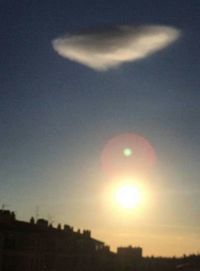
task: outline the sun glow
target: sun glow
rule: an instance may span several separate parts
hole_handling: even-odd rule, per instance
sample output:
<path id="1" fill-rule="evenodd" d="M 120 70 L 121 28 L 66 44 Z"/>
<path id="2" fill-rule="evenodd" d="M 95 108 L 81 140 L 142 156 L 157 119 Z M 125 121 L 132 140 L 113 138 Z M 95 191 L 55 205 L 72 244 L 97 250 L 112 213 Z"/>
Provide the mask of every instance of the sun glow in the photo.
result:
<path id="1" fill-rule="evenodd" d="M 146 201 L 146 189 L 142 183 L 142 181 L 140 182 L 135 180 L 135 179 L 124 177 L 113 180 L 114 181 L 110 183 L 109 189 L 107 191 L 107 198 L 113 211 L 116 211 L 121 213 L 128 212 L 132 210 L 137 210 L 137 212 L 145 207 L 143 206 Z"/>
<path id="2" fill-rule="evenodd" d="M 111 211 L 112 217 L 116 217 L 117 219 L 124 218 L 124 216 L 131 218 L 135 218 L 141 215 L 144 215 L 148 209 L 152 207 L 152 199 L 150 190 L 147 183 L 144 179 L 138 178 L 126 177 L 122 176 L 114 179 L 108 184 L 108 182 L 106 186 L 103 195 L 103 200 L 106 209 Z"/>
<path id="3" fill-rule="evenodd" d="M 122 184 L 118 187 L 117 188 L 115 194 L 115 199 L 117 204 L 121 207 L 127 209 L 131 209 L 135 207 L 140 203 L 141 199 L 141 193 L 138 187 L 137 187 L 132 184 Z"/>

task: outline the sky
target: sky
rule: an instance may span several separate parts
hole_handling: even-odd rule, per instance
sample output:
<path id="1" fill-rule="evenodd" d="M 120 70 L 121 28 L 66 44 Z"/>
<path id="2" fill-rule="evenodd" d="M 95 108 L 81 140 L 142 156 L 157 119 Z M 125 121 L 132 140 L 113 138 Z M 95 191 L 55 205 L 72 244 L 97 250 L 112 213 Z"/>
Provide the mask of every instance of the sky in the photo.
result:
<path id="1" fill-rule="evenodd" d="M 199 107 L 200 99 L 199 86 L 200 44 L 199 21 L 200 5 L 199 0 L 137 1 L 130 0 L 122 1 L 115 0 L 32 1 L 0 0 L 0 144 L 0 204 L 16 212 L 18 219 L 28 220 L 32 215 L 48 218 L 55 226 L 60 222 L 70 224 L 76 228 L 90 229 L 94 237 L 103 241 L 115 250 L 117 246 L 135 245 L 143 247 L 144 255 L 180 256 L 180 255 L 200 252 L 200 194 L 199 171 L 200 140 Z M 149 200 L 143 207 L 127 212 L 113 210 L 106 196 L 114 181 L 102 168 L 101 156 L 107 144 L 112 138 L 125 133 L 141 134 L 153 147 L 156 157 L 156 162 L 151 172 L 145 176 L 145 180 L 139 180 L 148 192 Z"/>

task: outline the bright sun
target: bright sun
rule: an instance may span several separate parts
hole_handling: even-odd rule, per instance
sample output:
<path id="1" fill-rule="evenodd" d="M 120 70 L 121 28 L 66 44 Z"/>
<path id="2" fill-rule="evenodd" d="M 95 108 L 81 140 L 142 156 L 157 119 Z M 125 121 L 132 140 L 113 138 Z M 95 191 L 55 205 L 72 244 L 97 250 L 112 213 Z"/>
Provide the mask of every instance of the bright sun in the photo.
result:
<path id="1" fill-rule="evenodd" d="M 137 207 L 138 205 L 141 201 L 142 200 L 141 193 L 140 189 L 138 187 L 131 183 L 122 183 L 118 186 L 117 186 L 114 194 L 115 198 L 115 200 L 118 206 L 125 209 L 131 209 Z"/>

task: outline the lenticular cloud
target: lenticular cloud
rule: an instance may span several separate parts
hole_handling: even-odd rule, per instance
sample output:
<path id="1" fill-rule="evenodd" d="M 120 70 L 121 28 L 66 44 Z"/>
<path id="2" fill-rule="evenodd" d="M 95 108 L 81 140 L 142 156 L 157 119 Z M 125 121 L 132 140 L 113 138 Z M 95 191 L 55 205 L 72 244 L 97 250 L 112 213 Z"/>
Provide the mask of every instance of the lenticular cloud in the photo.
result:
<path id="1" fill-rule="evenodd" d="M 142 26 L 118 26 L 114 28 L 80 32 L 75 34 L 70 34 L 56 38 L 52 41 L 53 47 L 57 52 L 60 55 L 73 61 L 78 62 L 96 70 L 106 70 L 117 67 L 124 63 L 139 60 L 145 58 L 158 51 L 166 47 L 179 38 L 180 32 L 176 29 L 171 27 L 154 25 L 146 25 Z"/>

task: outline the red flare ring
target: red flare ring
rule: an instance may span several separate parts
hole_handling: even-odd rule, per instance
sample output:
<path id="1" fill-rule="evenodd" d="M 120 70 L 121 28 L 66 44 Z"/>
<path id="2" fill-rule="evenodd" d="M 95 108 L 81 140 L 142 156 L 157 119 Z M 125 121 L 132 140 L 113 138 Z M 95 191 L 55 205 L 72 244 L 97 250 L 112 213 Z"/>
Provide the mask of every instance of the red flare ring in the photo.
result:
<path id="1" fill-rule="evenodd" d="M 132 133 L 124 133 L 110 139 L 104 148 L 101 157 L 101 161 L 102 167 L 105 173 L 112 176 L 123 175 L 136 175 L 142 172 L 146 172 L 150 170 L 153 166 L 155 162 L 155 154 L 153 146 L 149 142 L 149 141 L 142 136 L 138 134 Z M 127 156 L 124 154 L 124 150 L 127 148 L 131 150 L 131 154 Z"/>

